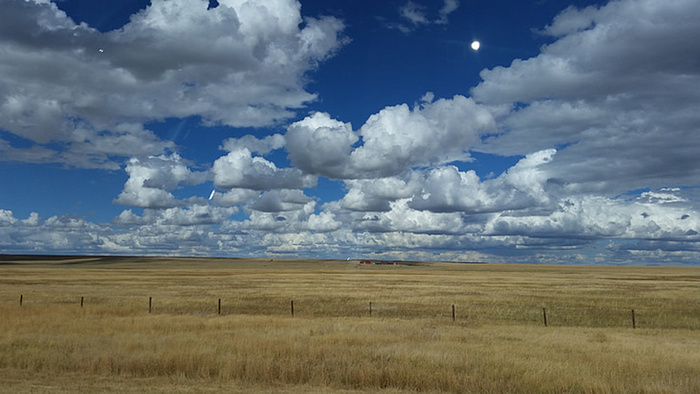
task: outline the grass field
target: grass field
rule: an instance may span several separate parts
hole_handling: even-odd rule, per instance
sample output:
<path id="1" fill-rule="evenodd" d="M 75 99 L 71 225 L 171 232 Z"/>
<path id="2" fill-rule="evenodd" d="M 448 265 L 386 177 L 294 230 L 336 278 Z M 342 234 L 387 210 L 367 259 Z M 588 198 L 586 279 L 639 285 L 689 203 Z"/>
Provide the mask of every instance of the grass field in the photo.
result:
<path id="1" fill-rule="evenodd" d="M 6 256 L 0 262 L 0 392 L 74 392 L 78 391 L 159 392 L 225 391 L 232 392 L 418 392 L 700 392 L 700 267 L 595 267 L 427 263 L 396 266 L 361 266 L 354 261 L 138 258 L 57 258 L 44 260 Z M 636 328 L 631 328 L 633 308 Z M 548 317 L 545 328 L 543 307 Z"/>

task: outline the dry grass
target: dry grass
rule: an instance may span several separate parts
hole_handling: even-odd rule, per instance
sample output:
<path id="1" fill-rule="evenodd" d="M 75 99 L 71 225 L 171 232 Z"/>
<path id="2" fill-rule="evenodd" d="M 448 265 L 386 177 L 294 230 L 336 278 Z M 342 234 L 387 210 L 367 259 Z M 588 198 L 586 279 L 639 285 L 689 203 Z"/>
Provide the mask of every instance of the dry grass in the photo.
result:
<path id="1" fill-rule="evenodd" d="M 512 392 L 700 392 L 700 268 L 587 267 L 433 264 L 393 267 L 361 267 L 353 262 L 332 262 L 113 258 L 106 260 L 28 261 L 0 266 L 0 392 L 148 391 L 329 392 L 347 391 Z M 638 330 L 631 329 L 630 309 L 635 308 Z M 549 328 L 542 325 L 542 308 L 546 306 Z M 451 304 L 457 305 L 457 321 L 451 318 Z M 222 298 L 222 316 L 217 315 L 217 299 Z M 153 312 L 148 314 L 148 297 L 153 297 Z M 290 300 L 294 299 L 295 315 L 290 314 Z M 369 317 L 369 301 L 374 307 Z"/>

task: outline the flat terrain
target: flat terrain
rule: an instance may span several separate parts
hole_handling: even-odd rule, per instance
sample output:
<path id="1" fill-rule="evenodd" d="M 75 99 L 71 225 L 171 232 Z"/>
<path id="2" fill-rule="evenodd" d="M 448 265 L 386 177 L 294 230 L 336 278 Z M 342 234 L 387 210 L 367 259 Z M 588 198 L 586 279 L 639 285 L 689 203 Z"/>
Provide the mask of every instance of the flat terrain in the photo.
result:
<path id="1" fill-rule="evenodd" d="M 603 267 L 436 263 L 418 263 L 395 266 L 360 265 L 357 261 L 108 257 L 74 257 L 0 256 L 0 392 L 148 391 L 329 392 L 379 391 L 396 392 L 700 392 L 700 267 Z"/>

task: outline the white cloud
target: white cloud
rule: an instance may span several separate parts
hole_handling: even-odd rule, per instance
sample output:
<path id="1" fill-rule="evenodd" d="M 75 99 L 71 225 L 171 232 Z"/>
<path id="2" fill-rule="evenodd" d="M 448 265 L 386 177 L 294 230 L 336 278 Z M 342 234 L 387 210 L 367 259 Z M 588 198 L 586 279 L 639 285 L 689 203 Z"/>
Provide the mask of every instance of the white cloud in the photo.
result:
<path id="1" fill-rule="evenodd" d="M 389 211 L 376 214 L 369 220 L 359 223 L 358 228 L 378 231 L 407 232 L 417 234 L 463 234 L 465 229 L 465 224 L 461 214 L 457 213 L 437 213 L 412 209 L 408 204 L 408 199 L 402 199 L 391 202 Z"/>
<path id="2" fill-rule="evenodd" d="M 316 113 L 289 126 L 285 138 L 290 161 L 296 167 L 308 173 L 319 174 L 334 178 L 342 178 L 348 170 L 348 164 L 353 146 L 359 139 L 358 135 L 353 131 L 350 123 L 345 123 L 332 119 L 328 113 Z"/>
<path id="3" fill-rule="evenodd" d="M 70 215 L 53 216 L 41 221 L 36 213 L 30 214 L 29 218 L 24 220 L 16 220 L 11 211 L 0 210 L 0 249 L 8 253 L 69 253 L 78 250 L 88 253 L 99 249 L 99 234 L 105 231 L 103 227 L 89 222 L 83 218 Z"/>
<path id="4" fill-rule="evenodd" d="M 14 213 L 10 210 L 0 209 L 0 227 L 8 227 L 12 226 L 23 227 L 34 227 L 40 225 L 41 220 L 37 212 L 31 212 L 29 218 L 20 220 L 14 217 Z"/>
<path id="5" fill-rule="evenodd" d="M 448 16 L 459 8 L 460 2 L 457 0 L 444 0 L 444 4 L 437 12 L 437 17 L 433 19 L 428 15 L 429 11 L 427 6 L 424 6 L 416 2 L 410 0 L 399 8 L 398 12 L 402 19 L 409 23 L 408 26 L 401 23 L 389 24 L 388 27 L 398 29 L 405 33 L 409 33 L 414 29 L 421 26 L 425 26 L 433 24 L 441 25 L 445 25 L 449 23 Z"/>
<path id="6" fill-rule="evenodd" d="M 546 184 L 549 179 L 548 172 L 541 168 L 553 159 L 556 151 L 552 149 L 531 154 L 522 159 L 498 178 L 482 181 L 473 170 L 463 172 L 454 166 L 446 166 L 425 171 L 420 192 L 415 194 L 409 204 L 412 208 L 437 212 L 458 212 L 473 213 L 496 212 L 507 210 L 517 210 L 536 207 L 548 207 L 553 197 L 546 188 Z"/>
<path id="7" fill-rule="evenodd" d="M 271 231 L 281 233 L 293 233 L 307 230 L 308 226 L 306 223 L 315 210 L 316 202 L 299 191 L 295 190 L 283 190 L 279 191 L 270 191 L 265 193 L 246 210 L 250 219 L 239 224 L 231 223 L 232 228 L 259 231 Z"/>
<path id="8" fill-rule="evenodd" d="M 435 21 L 435 23 L 442 24 L 448 24 L 448 16 L 452 13 L 457 10 L 460 4 L 459 0 L 445 0 L 443 6 L 439 12 L 439 19 Z"/>
<path id="9" fill-rule="evenodd" d="M 597 239 L 609 237 L 621 239 L 653 239 L 671 241 L 700 241 L 697 230 L 700 226 L 700 218 L 694 211 L 692 216 L 688 214 L 689 210 L 684 206 L 669 206 L 662 204 L 643 202 L 644 198 L 637 201 L 623 201 L 597 196 L 581 196 L 579 197 L 568 197 L 560 202 L 558 209 L 546 215 L 511 215 L 507 212 L 495 216 L 486 226 L 484 233 L 488 235 L 519 235 L 531 238 L 558 239 Z"/>
<path id="10" fill-rule="evenodd" d="M 0 139 L 0 149 L 3 161 L 8 161 L 28 163 L 60 163 L 79 168 L 95 168 L 113 170 L 119 169 L 120 165 L 114 161 L 115 157 L 127 155 L 143 156 L 156 155 L 168 150 L 172 150 L 176 147 L 172 142 L 160 140 L 152 131 L 144 129 L 140 124 L 116 124 L 110 132 L 98 132 L 84 125 L 75 125 L 70 141 L 53 143 L 48 147 L 36 144 L 26 148 L 16 147 L 4 140 Z"/>
<path id="11" fill-rule="evenodd" d="M 399 12 L 401 17 L 406 19 L 414 25 L 430 24 L 429 18 L 425 15 L 425 9 L 413 1 L 409 1 L 401 7 L 400 6 Z"/>
<path id="12" fill-rule="evenodd" d="M 390 177 L 373 179 L 353 180 L 344 181 L 348 191 L 340 202 L 342 208 L 353 211 L 389 211 L 391 202 L 400 199 L 410 197 L 420 189 L 420 180 L 415 176 L 419 173 L 413 173 L 408 179 L 404 179 L 397 177 Z"/>
<path id="13" fill-rule="evenodd" d="M 361 145 L 353 147 L 358 140 L 350 125 L 332 119 L 326 114 L 315 114 L 289 127 L 286 138 L 292 164 L 310 173 L 321 174 L 332 178 L 349 179 L 387 177 L 399 174 L 416 166 L 438 165 L 452 161 L 469 159 L 468 151 L 480 143 L 480 136 L 492 130 L 495 126 L 490 113 L 470 99 L 458 95 L 450 99 L 442 99 L 432 102 L 425 101 L 412 110 L 405 104 L 385 108 L 378 113 L 371 116 L 358 132 L 362 139 Z"/>
<path id="14" fill-rule="evenodd" d="M 316 176 L 305 175 L 297 168 L 278 168 L 274 163 L 259 156 L 254 156 L 247 146 L 260 144 L 253 142 L 256 138 L 245 138 L 238 142 L 234 139 L 228 139 L 224 145 L 231 150 L 227 155 L 219 158 L 215 161 L 211 170 L 213 177 L 214 185 L 218 188 L 227 190 L 237 188 L 257 190 L 280 189 L 298 189 L 316 186 Z M 263 140 L 258 143 L 265 145 Z M 277 146 L 275 141 L 273 146 Z"/>
<path id="15" fill-rule="evenodd" d="M 232 215 L 238 212 L 238 208 L 234 207 L 216 207 L 204 205 L 194 205 L 185 208 L 181 207 L 162 209 L 146 209 L 141 217 L 133 213 L 132 210 L 125 210 L 116 217 L 113 222 L 118 225 L 148 225 L 171 226 L 185 226 L 204 225 L 221 224 Z"/>
<path id="16" fill-rule="evenodd" d="M 475 104 L 472 99 L 457 95 L 451 99 L 441 99 L 431 103 L 425 103 L 411 111 L 406 104 L 387 108 L 369 118 L 360 130 L 363 141 L 363 145 L 351 153 L 352 165 L 358 172 L 372 176 L 387 176 L 396 174 L 412 166 L 427 165 L 436 165 L 457 160 L 464 160 L 468 158 L 467 152 L 480 141 L 480 136 L 491 130 L 494 126 L 493 119 L 489 112 Z"/>
<path id="17" fill-rule="evenodd" d="M 29 217 L 28 218 L 21 221 L 23 225 L 27 226 L 34 227 L 39 225 L 41 220 L 37 212 L 31 212 Z"/>
<path id="18" fill-rule="evenodd" d="M 314 214 L 310 215 L 307 222 L 309 230 L 317 232 L 330 232 L 338 230 L 342 227 L 343 222 L 336 220 L 334 213 L 328 212 L 322 212 L 319 214 Z"/>
<path id="19" fill-rule="evenodd" d="M 231 151 L 242 149 L 247 149 L 251 152 L 263 155 L 283 147 L 285 143 L 285 137 L 279 134 L 275 134 L 261 139 L 248 135 L 238 138 L 231 138 L 223 141 L 221 149 Z"/>
<path id="20" fill-rule="evenodd" d="M 50 228 L 57 230 L 64 229 L 93 229 L 97 226 L 85 220 L 85 218 L 69 215 L 62 215 L 60 216 L 53 216 L 45 220 L 43 225 Z"/>
<path id="21" fill-rule="evenodd" d="M 483 82 L 472 90 L 474 98 L 437 99 L 429 92 L 413 107 L 406 104 L 387 107 L 372 115 L 359 129 L 319 111 L 288 126 L 285 135 L 231 137 L 221 144 L 226 153 L 206 172 L 193 172 L 180 156 L 159 154 L 173 148 L 140 125 L 143 120 L 198 114 L 209 124 L 249 125 L 274 124 L 315 97 L 303 89 L 303 75 L 339 47 L 340 22 L 331 18 L 301 21 L 298 3 L 226 1 L 207 13 L 199 2 L 157 1 L 120 31 L 103 34 L 69 21 L 49 3 L 17 2 L 1 5 L 26 26 L 0 24 L 0 46 L 11 42 L 24 50 L 0 62 L 10 81 L 0 87 L 0 127 L 40 143 L 52 140 L 51 148 L 40 144 L 24 150 L 0 140 L 2 159 L 39 162 L 58 161 L 76 166 L 105 165 L 129 146 L 137 150 L 125 169 L 130 176 L 115 203 L 145 208 L 141 216 L 128 208 L 113 220 L 114 227 L 99 226 L 73 216 L 15 218 L 11 211 L 0 209 L 0 249 L 15 251 L 94 251 L 189 254 L 288 255 L 333 257 L 368 254 L 387 258 L 549 262 L 699 261 L 700 217 L 697 193 L 700 111 L 700 61 L 689 54 L 700 53 L 697 1 L 622 0 L 580 10 L 570 7 L 541 31 L 554 39 L 538 56 L 482 72 Z M 498 176 L 479 177 L 477 167 L 470 168 L 472 150 L 520 158 Z M 444 23 L 459 3 L 447 0 L 440 10 L 409 4 L 404 19 L 415 26 Z M 344 181 L 345 194 L 334 201 L 319 201 L 302 190 L 316 185 L 317 175 Z M 202 197 L 177 199 L 173 191 L 208 181 L 217 189 L 209 201 Z M 53 54 L 58 72 L 49 76 L 35 70 L 48 68 L 44 53 Z M 40 40 L 27 33 L 40 21 L 47 29 Z M 59 76 L 76 86 L 70 92 L 50 81 Z M 292 166 L 288 167 L 273 158 L 285 147 Z M 127 37 L 138 51 L 131 53 L 124 44 Z"/>
<path id="22" fill-rule="evenodd" d="M 0 138 L 0 151 L 3 161 L 12 162 L 39 163 L 47 163 L 59 161 L 59 154 L 57 151 L 35 145 L 29 148 L 18 148 L 14 147 L 7 141 Z"/>
<path id="23" fill-rule="evenodd" d="M 155 224 L 156 225 L 144 225 L 131 228 L 129 232 L 112 233 L 105 235 L 106 241 L 101 243 L 100 247 L 113 253 L 124 253 L 127 249 L 131 254 L 136 253 L 144 255 L 175 255 L 184 256 L 211 255 L 214 251 L 218 250 L 217 245 L 218 237 L 202 226 L 188 226 Z"/>
<path id="24" fill-rule="evenodd" d="M 555 37 L 556 41 L 544 47 L 540 55 L 526 60 L 515 60 L 510 66 L 481 71 L 483 81 L 471 91 L 476 102 L 486 105 L 511 105 L 513 110 L 495 115 L 500 130 L 476 150 L 505 155 L 520 155 L 555 147 L 560 148 L 553 164 L 548 167 L 553 182 L 564 186 L 569 193 L 596 192 L 610 196 L 645 187 L 656 188 L 672 185 L 694 185 L 700 176 L 700 166 L 695 158 L 700 148 L 700 139 L 696 138 L 700 114 L 695 108 L 700 99 L 700 60 L 687 54 L 700 52 L 700 43 L 692 38 L 700 35 L 700 26 L 695 21 L 700 15 L 700 3 L 690 0 L 681 0 L 665 3 L 652 0 L 612 2 L 599 8 L 590 7 L 582 10 L 570 8 L 560 14 L 543 32 Z"/>
<path id="25" fill-rule="evenodd" d="M 191 172 L 178 154 L 172 154 L 168 156 L 163 155 L 144 158 L 131 158 L 125 168 L 130 177 L 126 182 L 123 190 L 114 202 L 118 204 L 146 208 L 169 208 L 182 205 L 183 201 L 179 201 L 170 193 L 181 185 L 195 185 L 205 181 L 208 174 L 200 172 Z"/>
<path id="26" fill-rule="evenodd" d="M 450 212 L 459 211 L 474 212 L 491 211 L 495 209 L 493 196 L 488 191 L 486 185 L 482 184 L 479 178 L 473 170 L 462 172 L 452 165 L 431 170 L 426 175 L 425 180 L 422 184 L 422 190 L 413 197 L 410 206 L 416 209 L 438 212 Z"/>
<path id="27" fill-rule="evenodd" d="M 303 75 L 343 45 L 343 23 L 331 17 L 302 19 L 298 2 L 293 0 L 263 1 L 221 1 L 218 7 L 207 11 L 207 0 L 154 0 L 147 8 L 132 16 L 130 22 L 120 29 L 102 33 L 84 24 L 77 25 L 51 1 L 11 1 L 0 2 L 0 68 L 4 77 L 0 92 L 0 128 L 42 145 L 52 141 L 65 144 L 60 155 L 43 156 L 43 160 L 52 160 L 83 167 L 115 167 L 109 163 L 109 156 L 153 155 L 161 153 L 168 145 L 142 129 L 125 129 L 121 124 L 139 124 L 168 117 L 200 116 L 206 124 L 221 124 L 233 126 L 264 126 L 284 121 L 294 115 L 292 111 L 315 99 L 315 95 L 304 90 Z M 97 156 L 81 162 L 80 156 L 87 151 Z M 22 155 L 15 153 L 13 158 L 21 159 Z M 134 146 L 142 151 L 133 154 Z"/>
<path id="28" fill-rule="evenodd" d="M 252 200 L 257 197 L 260 193 L 259 191 L 248 189 L 244 189 L 234 188 L 229 190 L 224 193 L 217 192 L 215 191 L 212 198 L 212 202 L 217 205 L 226 206 L 231 206 L 240 205 Z"/>
<path id="29" fill-rule="evenodd" d="M 73 132 L 72 141 L 66 144 L 61 155 L 61 161 L 72 166 L 81 168 L 99 167 L 113 169 L 119 168 L 113 161 L 114 157 L 128 155 L 134 157 L 142 157 L 159 154 L 168 150 L 172 150 L 176 147 L 173 142 L 160 140 L 152 131 L 145 129 L 142 125 L 121 123 L 116 125 L 108 132 L 96 132 L 88 128 L 76 127 Z"/>
<path id="30" fill-rule="evenodd" d="M 592 6 L 582 9 L 578 9 L 573 6 L 569 6 L 569 7 L 557 15 L 554 19 L 551 24 L 546 27 L 544 31 L 551 36 L 560 37 L 590 29 L 594 25 L 598 8 Z"/>
<path id="31" fill-rule="evenodd" d="M 545 185 L 549 178 L 547 171 L 542 170 L 542 167 L 551 162 L 557 152 L 556 149 L 549 149 L 537 152 L 528 155 L 507 171 L 502 177 L 504 182 L 525 193 L 535 199 L 540 205 L 549 202 L 549 197 L 545 189 Z"/>
<path id="32" fill-rule="evenodd" d="M 644 200 L 649 203 L 656 204 L 663 204 L 682 203 L 687 201 L 686 199 L 674 193 L 680 192 L 680 188 L 664 188 L 657 191 L 652 191 L 644 192 L 640 195 L 639 200 Z"/>
<path id="33" fill-rule="evenodd" d="M 267 212 L 277 212 L 294 211 L 302 209 L 310 203 L 315 204 L 311 198 L 303 194 L 303 192 L 299 190 L 285 190 L 273 190 L 262 193 L 250 206 L 250 208 L 256 211 Z"/>
<path id="34" fill-rule="evenodd" d="M 0 226 L 5 227 L 5 226 L 9 226 L 17 222 L 17 220 L 14 216 L 12 211 L 3 209 L 0 209 Z"/>

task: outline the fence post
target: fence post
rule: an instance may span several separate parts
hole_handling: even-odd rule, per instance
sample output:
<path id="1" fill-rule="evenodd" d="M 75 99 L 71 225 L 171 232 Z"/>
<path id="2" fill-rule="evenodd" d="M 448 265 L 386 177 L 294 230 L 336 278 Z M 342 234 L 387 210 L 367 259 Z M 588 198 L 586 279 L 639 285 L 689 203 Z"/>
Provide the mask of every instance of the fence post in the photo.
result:
<path id="1" fill-rule="evenodd" d="M 218 315 L 221 315 L 221 298 L 219 298 L 218 301 Z"/>
<path id="2" fill-rule="evenodd" d="M 291 302 L 291 315 L 294 316 L 294 303 L 292 299 Z"/>
<path id="3" fill-rule="evenodd" d="M 632 321 L 633 330 L 634 329 L 636 329 L 636 327 L 635 312 L 633 308 L 631 311 Z"/>
<path id="4" fill-rule="evenodd" d="M 547 327 L 547 321 L 546 308 L 542 308 L 543 312 L 543 314 L 544 326 Z"/>
<path id="5" fill-rule="evenodd" d="M 152 297 L 149 296 L 149 314 L 151 313 L 152 309 Z"/>
<path id="6" fill-rule="evenodd" d="M 369 305 L 369 315 L 371 318 L 372 312 L 372 303 L 370 300 Z"/>
<path id="7" fill-rule="evenodd" d="M 456 315 L 455 304 L 452 304 L 452 320 L 455 321 L 456 319 Z"/>
<path id="8" fill-rule="evenodd" d="M 80 304 L 81 308 L 83 307 L 84 303 L 84 298 L 85 297 L 81 296 Z"/>
<path id="9" fill-rule="evenodd" d="M 20 297 L 19 303 L 20 307 L 22 306 L 23 302 L 23 294 L 21 294 Z"/>

